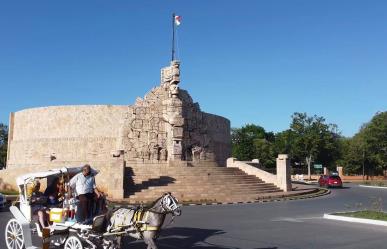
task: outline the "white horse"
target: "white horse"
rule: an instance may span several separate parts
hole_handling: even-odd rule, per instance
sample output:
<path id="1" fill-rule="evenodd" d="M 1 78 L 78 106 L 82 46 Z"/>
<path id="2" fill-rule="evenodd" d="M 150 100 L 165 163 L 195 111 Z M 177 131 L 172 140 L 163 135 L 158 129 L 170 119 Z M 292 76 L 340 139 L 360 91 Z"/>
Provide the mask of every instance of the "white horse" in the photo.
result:
<path id="1" fill-rule="evenodd" d="M 122 235 L 117 237 L 118 249 L 121 243 L 121 237 L 127 235 L 137 239 L 143 239 L 147 245 L 147 249 L 157 249 L 155 242 L 167 214 L 170 213 L 173 217 L 181 215 L 181 210 L 178 204 L 178 200 L 170 193 L 166 193 L 159 198 L 148 208 L 139 208 L 135 209 L 125 208 L 121 208 L 113 212 L 110 219 L 110 223 L 107 229 L 107 233 Z"/>

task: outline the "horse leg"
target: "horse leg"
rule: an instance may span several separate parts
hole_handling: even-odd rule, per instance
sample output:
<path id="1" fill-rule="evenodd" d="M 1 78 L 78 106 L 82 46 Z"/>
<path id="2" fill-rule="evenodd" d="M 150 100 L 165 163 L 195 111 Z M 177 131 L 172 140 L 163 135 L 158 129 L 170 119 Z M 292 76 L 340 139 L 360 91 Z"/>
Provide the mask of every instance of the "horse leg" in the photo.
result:
<path id="1" fill-rule="evenodd" d="M 147 249 L 158 249 L 153 239 L 151 238 L 147 240 L 146 244 L 148 245 Z"/>
<path id="2" fill-rule="evenodd" d="M 147 245 L 147 249 L 158 249 L 158 247 L 157 247 L 153 238 L 153 234 L 149 233 L 150 232 L 145 232 L 144 235 L 144 241 Z"/>
<path id="3" fill-rule="evenodd" d="M 116 239 L 115 244 L 116 244 L 116 248 L 119 249 L 121 248 L 122 236 L 118 236 Z"/>

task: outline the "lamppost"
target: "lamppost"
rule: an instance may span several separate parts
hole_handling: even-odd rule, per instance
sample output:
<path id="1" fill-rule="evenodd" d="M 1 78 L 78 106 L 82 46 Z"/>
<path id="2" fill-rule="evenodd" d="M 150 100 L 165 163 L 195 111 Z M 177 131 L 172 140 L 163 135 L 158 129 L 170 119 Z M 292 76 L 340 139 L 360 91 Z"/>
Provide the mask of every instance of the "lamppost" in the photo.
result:
<path id="1" fill-rule="evenodd" d="M 363 146 L 363 160 L 362 164 L 363 172 L 363 182 L 365 179 L 364 180 L 365 176 L 365 149 Z"/>

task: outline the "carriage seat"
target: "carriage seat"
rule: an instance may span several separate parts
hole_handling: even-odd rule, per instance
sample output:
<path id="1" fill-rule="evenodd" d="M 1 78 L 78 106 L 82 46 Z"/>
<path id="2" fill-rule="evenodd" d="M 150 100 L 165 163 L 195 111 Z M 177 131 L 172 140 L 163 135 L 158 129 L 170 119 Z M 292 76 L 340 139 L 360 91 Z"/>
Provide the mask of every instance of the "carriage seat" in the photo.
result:
<path id="1" fill-rule="evenodd" d="M 68 234 L 69 232 L 69 228 L 68 226 L 64 226 L 56 224 L 52 226 L 50 226 L 50 235 L 59 235 Z"/>
<path id="2" fill-rule="evenodd" d="M 99 215 L 94 217 L 93 219 L 92 230 L 98 233 L 104 233 L 106 230 L 108 222 L 107 216 L 104 213 L 103 215 Z"/>

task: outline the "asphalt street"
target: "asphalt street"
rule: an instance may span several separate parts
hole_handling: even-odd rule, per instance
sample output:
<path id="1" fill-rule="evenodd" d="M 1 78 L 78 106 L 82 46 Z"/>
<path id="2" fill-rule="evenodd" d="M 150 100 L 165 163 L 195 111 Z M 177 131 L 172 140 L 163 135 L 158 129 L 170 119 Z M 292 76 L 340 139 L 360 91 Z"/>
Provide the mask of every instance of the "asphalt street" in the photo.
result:
<path id="1" fill-rule="evenodd" d="M 229 205 L 201 206 L 184 206 L 182 216 L 176 218 L 174 223 L 163 229 L 157 243 L 161 249 L 176 248 L 191 248 L 202 249 L 206 248 L 219 249 L 334 249 L 358 249 L 387 248 L 387 227 L 351 223 L 322 219 L 324 213 L 336 212 L 363 209 L 367 207 L 372 207 L 375 203 L 375 198 L 380 198 L 382 207 L 387 207 L 387 189 L 379 189 L 363 188 L 353 184 L 347 184 L 345 189 L 332 189 L 332 194 L 314 199 L 265 203 Z M 147 248 L 142 241 L 126 240 L 123 248 L 134 249 Z M 5 211 L 0 214 L 0 227 L 3 232 L 6 222 L 11 216 L 10 212 Z M 4 235 L 0 241 L 0 248 L 5 248 Z"/>

